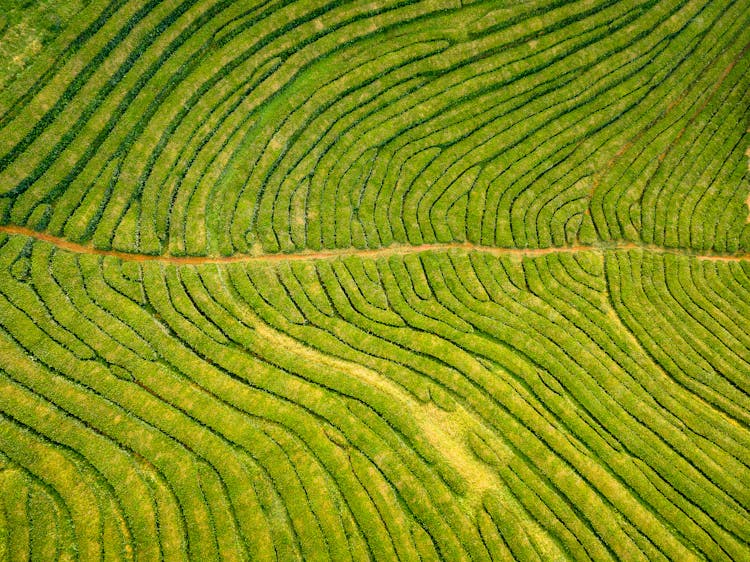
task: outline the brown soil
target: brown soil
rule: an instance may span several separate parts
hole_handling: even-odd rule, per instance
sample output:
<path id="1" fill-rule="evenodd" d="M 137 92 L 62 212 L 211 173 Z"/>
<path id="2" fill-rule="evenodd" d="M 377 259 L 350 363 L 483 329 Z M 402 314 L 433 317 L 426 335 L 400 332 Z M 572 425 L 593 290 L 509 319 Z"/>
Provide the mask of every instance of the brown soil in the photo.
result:
<path id="1" fill-rule="evenodd" d="M 628 242 L 617 242 L 598 245 L 583 245 L 543 248 L 510 248 L 485 246 L 469 243 L 442 243 L 415 245 L 395 245 L 374 249 L 357 249 L 353 248 L 318 251 L 303 251 L 295 253 L 253 254 L 237 254 L 229 256 L 185 256 L 140 254 L 114 250 L 100 249 L 93 246 L 76 243 L 61 237 L 15 225 L 0 225 L 0 233 L 24 236 L 47 242 L 59 248 L 75 253 L 115 257 L 124 261 L 134 261 L 141 262 L 154 261 L 186 265 L 256 262 L 289 261 L 294 260 L 317 260 L 348 256 L 375 257 L 411 254 L 450 249 L 457 249 L 482 252 L 498 256 L 527 257 L 535 257 L 557 253 L 600 252 L 608 250 L 633 250 L 638 249 L 658 253 L 668 253 L 691 256 L 703 260 L 735 261 L 750 260 L 750 253 L 724 254 L 713 252 L 698 253 L 689 249 L 671 248 Z"/>

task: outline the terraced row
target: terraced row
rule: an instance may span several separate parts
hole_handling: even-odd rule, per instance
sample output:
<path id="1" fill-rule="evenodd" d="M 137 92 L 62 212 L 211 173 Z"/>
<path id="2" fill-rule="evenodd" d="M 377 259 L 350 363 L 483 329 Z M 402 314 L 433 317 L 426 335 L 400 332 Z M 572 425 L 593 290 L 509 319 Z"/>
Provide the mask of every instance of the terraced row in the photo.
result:
<path id="1" fill-rule="evenodd" d="M 741 0 L 538 0 L 523 2 L 273 0 L 263 3 L 222 0 L 65 0 L 52 8 L 68 17 L 45 30 L 43 46 L 23 47 L 48 4 L 0 13 L 0 53 L 14 53 L 0 75 L 0 560 L 725 560 L 750 560 L 750 278 L 747 168 L 750 4 Z"/>
<path id="2" fill-rule="evenodd" d="M 750 555 L 750 498 L 745 484 L 750 477 L 748 297 L 750 264 L 627 251 L 556 254 L 521 260 L 459 250 L 367 259 L 354 256 L 329 260 L 194 266 L 125 262 L 109 257 L 72 254 L 21 236 L 4 236 L 0 256 L 0 344 L 5 362 L 0 370 L 0 433 L 2 505 L 0 548 L 10 559 L 35 558 L 174 560 L 255 559 L 623 559 L 738 560 Z"/>
<path id="3" fill-rule="evenodd" d="M 171 2 L 114 0 L 89 3 L 25 71 L 0 92 L 0 209 L 5 223 L 24 225 L 99 247 L 153 254 L 224 254 L 416 244 L 467 240 L 487 246 L 548 247 L 598 239 L 643 241 L 662 245 L 733 252 L 750 250 L 745 159 L 749 81 L 750 6 L 744 1 L 608 0 L 461 3 L 450 0 L 415 2 L 329 2 L 305 0 L 251 4 L 217 0 Z"/>

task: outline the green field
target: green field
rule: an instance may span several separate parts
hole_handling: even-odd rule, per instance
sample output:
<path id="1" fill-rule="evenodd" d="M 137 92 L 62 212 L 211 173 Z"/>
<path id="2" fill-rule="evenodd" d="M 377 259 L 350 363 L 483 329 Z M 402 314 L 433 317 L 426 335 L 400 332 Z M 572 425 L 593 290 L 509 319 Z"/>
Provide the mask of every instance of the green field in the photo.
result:
<path id="1" fill-rule="evenodd" d="M 0 561 L 431 560 L 673 560 L 750 561 L 750 2 L 746 0 L 406 0 L 0 0 Z"/>

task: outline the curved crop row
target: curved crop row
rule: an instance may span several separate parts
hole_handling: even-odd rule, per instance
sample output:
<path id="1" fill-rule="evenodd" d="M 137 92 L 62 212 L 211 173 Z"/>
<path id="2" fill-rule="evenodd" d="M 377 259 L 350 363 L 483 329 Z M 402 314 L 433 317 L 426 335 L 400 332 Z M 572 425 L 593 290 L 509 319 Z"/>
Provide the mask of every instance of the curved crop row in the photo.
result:
<path id="1" fill-rule="evenodd" d="M 452 1 L 412 3 L 277 2 L 249 6 L 227 0 L 169 3 L 154 1 L 122 3 L 80 12 L 91 21 L 60 34 L 29 73 L 37 81 L 21 80 L 0 91 L 0 179 L 3 220 L 109 248 L 153 254 L 223 254 L 416 244 L 467 240 L 487 246 L 548 247 L 597 237 L 732 252 L 747 248 L 745 167 L 749 9 L 745 2 L 632 1 L 561 4 L 542 2 L 499 7 L 483 3 L 464 6 Z"/>
<path id="2" fill-rule="evenodd" d="M 696 558 L 737 559 L 747 555 L 750 541 L 746 482 L 750 474 L 745 364 L 750 358 L 745 313 L 719 297 L 729 283 L 740 300 L 750 275 L 742 266 L 637 252 L 558 254 L 521 261 L 478 253 L 438 252 L 372 259 L 351 257 L 313 262 L 179 266 L 157 262 L 138 264 L 53 250 L 50 245 L 10 236 L 3 245 L 2 322 L 4 356 L 13 359 L 3 370 L 3 450 L 17 477 L 48 492 L 43 501 L 65 547 L 150 558 L 409 559 L 429 558 L 470 559 L 571 557 L 577 559 Z M 36 447 L 55 452 L 49 463 L 59 465 L 66 456 L 71 478 L 49 473 L 26 456 Z M 650 329 L 646 318 L 671 320 L 674 332 Z M 7 524 L 12 528 L 35 529 L 22 521 Z M 92 511 L 85 528 L 79 517 Z"/>
<path id="3" fill-rule="evenodd" d="M 436 0 L 174 0 L 48 0 L 0 12 L 0 96 L 0 560 L 269 560 L 750 560 L 750 222 L 747 157 L 750 96 L 750 3 L 740 0 L 533 0 L 528 2 Z"/>

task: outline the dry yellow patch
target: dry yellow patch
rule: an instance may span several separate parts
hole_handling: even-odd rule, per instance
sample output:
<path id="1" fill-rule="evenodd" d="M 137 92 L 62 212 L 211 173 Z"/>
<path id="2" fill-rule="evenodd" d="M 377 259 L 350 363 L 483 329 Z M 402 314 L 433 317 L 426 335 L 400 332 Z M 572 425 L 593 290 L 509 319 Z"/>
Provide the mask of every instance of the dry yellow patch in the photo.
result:
<path id="1" fill-rule="evenodd" d="M 485 436 L 489 432 L 479 421 L 460 405 L 452 412 L 447 412 L 439 408 L 432 402 L 422 403 L 402 387 L 387 377 L 373 370 L 358 364 L 324 355 L 301 344 L 297 341 L 276 331 L 264 324 L 259 322 L 254 326 L 260 338 L 324 368 L 334 369 L 349 374 L 386 395 L 398 406 L 398 410 L 405 412 L 413 419 L 420 432 L 444 459 L 469 485 L 470 500 L 474 503 L 478 504 L 483 492 L 489 489 L 499 489 L 504 487 L 499 477 L 492 468 L 478 459 L 468 446 L 468 436 L 473 431 Z M 497 442 L 493 442 L 493 451 L 502 462 L 511 453 L 507 450 L 498 450 Z"/>

